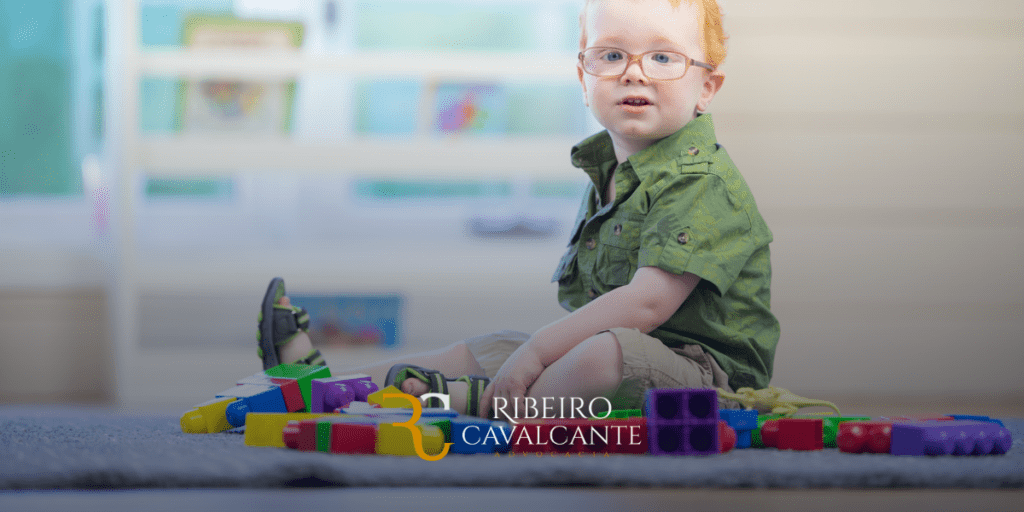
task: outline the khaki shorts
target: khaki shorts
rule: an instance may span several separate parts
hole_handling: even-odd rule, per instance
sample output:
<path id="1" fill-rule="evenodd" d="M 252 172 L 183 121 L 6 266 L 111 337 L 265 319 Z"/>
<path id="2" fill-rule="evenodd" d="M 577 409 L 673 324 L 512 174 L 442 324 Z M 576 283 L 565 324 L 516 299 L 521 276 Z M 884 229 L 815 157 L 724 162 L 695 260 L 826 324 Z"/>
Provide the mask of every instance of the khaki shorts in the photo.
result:
<path id="1" fill-rule="evenodd" d="M 616 337 L 622 350 L 623 358 L 623 381 L 610 399 L 615 409 L 641 409 L 646 390 L 654 388 L 720 388 L 728 392 L 733 392 L 728 383 L 728 377 L 715 360 L 698 345 L 687 345 L 677 348 L 669 348 L 657 339 L 642 333 L 638 329 L 615 328 L 608 331 Z M 515 331 L 501 331 L 464 340 L 465 344 L 489 377 L 493 378 L 505 360 L 529 338 L 528 334 Z M 736 408 L 739 404 L 720 400 L 720 408 Z"/>

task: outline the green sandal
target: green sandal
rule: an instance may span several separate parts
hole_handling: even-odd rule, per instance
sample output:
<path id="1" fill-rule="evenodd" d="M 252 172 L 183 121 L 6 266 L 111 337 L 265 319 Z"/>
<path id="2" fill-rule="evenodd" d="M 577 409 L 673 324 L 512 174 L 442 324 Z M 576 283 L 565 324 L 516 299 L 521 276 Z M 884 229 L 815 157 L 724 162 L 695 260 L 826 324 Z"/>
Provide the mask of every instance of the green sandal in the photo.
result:
<path id="1" fill-rule="evenodd" d="M 259 328 L 257 333 L 258 347 L 258 356 L 262 359 L 264 370 L 277 366 L 282 363 L 277 348 L 288 343 L 301 331 L 307 331 L 309 324 L 309 316 L 305 309 L 300 307 L 279 305 L 278 301 L 286 294 L 283 278 L 275 277 L 271 281 L 263 299 L 258 317 Z M 313 349 L 305 357 L 291 363 L 326 366 L 323 356 L 319 350 Z"/>
<path id="2" fill-rule="evenodd" d="M 430 393 L 437 393 L 448 394 L 447 382 L 464 382 L 468 384 L 467 397 L 467 415 L 474 416 L 479 415 L 479 403 L 484 390 L 491 380 L 485 377 L 467 375 L 454 379 L 449 379 L 436 370 L 432 370 L 409 364 L 396 364 L 389 371 L 385 380 L 385 385 L 391 385 L 401 390 L 401 385 L 407 378 L 416 378 L 427 385 Z M 426 403 L 427 407 L 438 408 L 444 406 L 440 398 L 429 398 Z"/>

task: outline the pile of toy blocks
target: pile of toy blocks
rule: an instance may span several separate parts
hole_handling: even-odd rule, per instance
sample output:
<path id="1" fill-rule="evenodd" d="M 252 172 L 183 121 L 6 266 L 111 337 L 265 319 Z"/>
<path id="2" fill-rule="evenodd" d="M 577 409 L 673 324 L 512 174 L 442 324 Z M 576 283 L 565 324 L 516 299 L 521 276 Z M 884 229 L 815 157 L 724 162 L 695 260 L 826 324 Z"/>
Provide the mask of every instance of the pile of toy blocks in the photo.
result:
<path id="1" fill-rule="evenodd" d="M 237 385 L 186 412 L 180 420 L 183 433 L 214 433 L 245 426 L 245 444 L 252 446 L 286 447 L 299 450 L 351 454 L 416 455 L 417 443 L 426 455 L 453 454 L 595 454 L 714 455 L 735 449 L 772 448 L 783 450 L 820 450 L 833 447 L 847 453 L 886 453 L 896 455 L 994 455 L 1007 453 L 1013 441 L 1000 421 L 983 416 L 887 417 L 786 417 L 778 415 L 760 415 L 754 410 L 718 409 L 718 396 L 714 389 L 654 389 L 647 392 L 644 410 L 615 410 L 603 419 L 530 419 L 506 422 L 461 415 L 448 409 L 422 408 L 418 422 L 411 424 L 413 410 L 409 401 L 383 397 L 388 393 L 401 393 L 392 386 L 380 389 L 365 375 L 331 376 L 328 367 L 284 364 L 240 380 Z"/>

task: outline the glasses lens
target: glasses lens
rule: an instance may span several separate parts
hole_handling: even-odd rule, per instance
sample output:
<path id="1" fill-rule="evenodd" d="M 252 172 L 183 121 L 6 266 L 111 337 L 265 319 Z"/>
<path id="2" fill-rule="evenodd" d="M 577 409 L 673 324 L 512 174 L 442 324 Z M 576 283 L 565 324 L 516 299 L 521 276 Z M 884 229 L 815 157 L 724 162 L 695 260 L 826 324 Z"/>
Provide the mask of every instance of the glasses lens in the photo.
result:
<path id="1" fill-rule="evenodd" d="M 687 69 L 687 59 L 684 55 L 673 52 L 651 52 L 644 55 L 643 60 L 643 69 L 645 73 L 649 78 L 656 79 L 668 80 L 681 78 L 685 73 Z"/>
<path id="2" fill-rule="evenodd" d="M 608 48 L 592 48 L 583 52 L 584 68 L 592 74 L 600 76 L 616 76 L 621 74 L 625 69 L 628 60 L 628 56 L 624 51 Z"/>

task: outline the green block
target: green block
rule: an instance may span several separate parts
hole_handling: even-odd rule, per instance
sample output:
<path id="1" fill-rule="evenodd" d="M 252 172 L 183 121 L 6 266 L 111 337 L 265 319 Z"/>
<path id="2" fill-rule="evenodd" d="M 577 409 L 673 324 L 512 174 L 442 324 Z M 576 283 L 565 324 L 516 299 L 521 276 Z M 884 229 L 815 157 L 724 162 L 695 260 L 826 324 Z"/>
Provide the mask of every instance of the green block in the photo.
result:
<path id="1" fill-rule="evenodd" d="M 437 420 L 428 422 L 428 424 L 438 427 L 442 431 L 446 443 L 452 442 L 451 423 L 450 419 L 441 419 Z"/>
<path id="2" fill-rule="evenodd" d="M 618 409 L 616 410 L 612 410 L 609 415 L 605 418 L 590 418 L 593 419 L 625 419 L 633 417 L 641 417 L 644 415 L 642 409 Z"/>
<path id="3" fill-rule="evenodd" d="M 305 404 L 304 412 L 310 412 L 311 396 L 311 380 L 315 378 L 323 378 L 332 377 L 329 368 L 325 366 L 291 364 L 282 364 L 275 367 L 265 370 L 265 374 L 272 377 L 276 377 L 296 379 L 300 388 Z"/>
<path id="4" fill-rule="evenodd" d="M 333 422 L 327 421 L 321 421 L 316 424 L 316 450 L 322 452 L 330 452 L 331 426 Z"/>
<path id="5" fill-rule="evenodd" d="M 761 428 L 766 421 L 773 419 L 778 419 L 786 416 L 779 414 L 771 414 L 767 415 L 758 415 L 757 428 L 751 431 L 751 448 L 765 448 L 761 438 Z"/>
<path id="6" fill-rule="evenodd" d="M 801 418 L 822 419 L 823 427 L 823 441 L 824 447 L 833 448 L 837 447 L 836 439 L 839 423 L 846 421 L 870 421 L 871 417 L 849 417 L 827 416 L 819 416 L 799 415 L 794 418 Z"/>

